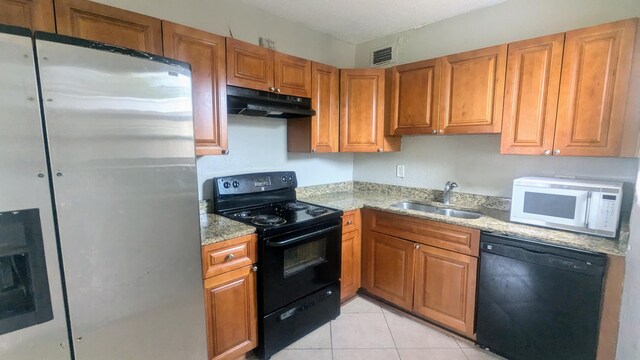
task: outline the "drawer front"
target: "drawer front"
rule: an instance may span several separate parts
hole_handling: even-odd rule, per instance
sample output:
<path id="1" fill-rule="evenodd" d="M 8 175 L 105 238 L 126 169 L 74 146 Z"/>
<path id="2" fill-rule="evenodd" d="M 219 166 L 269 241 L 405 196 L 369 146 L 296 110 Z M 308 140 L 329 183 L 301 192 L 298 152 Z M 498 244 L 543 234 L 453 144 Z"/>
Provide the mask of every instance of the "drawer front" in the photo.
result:
<path id="1" fill-rule="evenodd" d="M 478 257 L 479 251 L 479 246 L 480 230 L 467 228 L 408 216 L 374 211 L 367 211 L 366 216 L 366 225 L 368 229 L 385 234 L 440 248 L 454 251 L 460 253 Z"/>
<path id="2" fill-rule="evenodd" d="M 257 262 L 257 236 L 254 234 L 249 235 L 205 246 L 202 249 L 202 254 L 203 276 L 204 279 L 246 266 Z"/>
<path id="3" fill-rule="evenodd" d="M 342 218 L 342 234 L 347 233 L 352 231 L 359 230 L 360 226 L 360 213 L 358 209 L 353 211 L 345 212 Z"/>

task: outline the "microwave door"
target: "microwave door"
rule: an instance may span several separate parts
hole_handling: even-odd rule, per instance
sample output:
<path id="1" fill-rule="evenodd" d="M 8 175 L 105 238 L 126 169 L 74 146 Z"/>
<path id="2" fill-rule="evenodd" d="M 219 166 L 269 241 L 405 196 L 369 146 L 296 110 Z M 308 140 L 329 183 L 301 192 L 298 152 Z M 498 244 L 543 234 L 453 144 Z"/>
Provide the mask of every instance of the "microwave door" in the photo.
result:
<path id="1" fill-rule="evenodd" d="M 512 220 L 526 222 L 540 225 L 553 224 L 561 225 L 578 228 L 585 228 L 587 217 L 587 211 L 589 204 L 589 191 L 548 188 L 542 188 L 530 186 L 518 186 L 515 190 L 513 196 L 513 203 Z"/>

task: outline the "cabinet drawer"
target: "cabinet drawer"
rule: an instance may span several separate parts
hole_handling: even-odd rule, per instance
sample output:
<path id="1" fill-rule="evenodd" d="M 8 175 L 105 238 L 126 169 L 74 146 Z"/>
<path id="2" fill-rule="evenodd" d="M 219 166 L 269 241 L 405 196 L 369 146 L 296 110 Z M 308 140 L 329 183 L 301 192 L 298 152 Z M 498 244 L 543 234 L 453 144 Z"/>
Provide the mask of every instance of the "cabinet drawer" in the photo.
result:
<path id="1" fill-rule="evenodd" d="M 205 246 L 202 249 L 202 254 L 203 276 L 204 279 L 246 266 L 257 262 L 257 253 L 256 249 L 257 243 L 257 236 L 254 234 L 249 235 Z"/>
<path id="2" fill-rule="evenodd" d="M 371 211 L 367 211 L 365 217 L 365 226 L 369 229 L 381 233 L 386 234 L 420 243 L 477 257 L 479 253 L 479 244 L 480 230 L 467 228 L 413 217 L 382 212 Z"/>
<path id="3" fill-rule="evenodd" d="M 360 229 L 360 213 L 358 209 L 353 211 L 345 212 L 342 218 L 342 234 L 346 233 Z"/>

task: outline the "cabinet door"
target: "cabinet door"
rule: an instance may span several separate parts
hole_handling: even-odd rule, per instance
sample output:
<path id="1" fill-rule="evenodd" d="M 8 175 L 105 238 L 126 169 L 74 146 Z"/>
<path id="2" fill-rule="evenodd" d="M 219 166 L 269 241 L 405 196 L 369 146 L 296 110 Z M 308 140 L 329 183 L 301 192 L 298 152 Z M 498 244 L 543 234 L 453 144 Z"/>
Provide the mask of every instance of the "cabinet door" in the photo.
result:
<path id="1" fill-rule="evenodd" d="M 227 153 L 227 119 L 226 96 L 226 65 L 225 38 L 220 36 L 166 21 L 162 21 L 163 43 L 165 56 L 190 63 L 192 72 L 193 112 L 195 131 L 196 155 L 215 155 Z"/>
<path id="2" fill-rule="evenodd" d="M 501 131 L 507 48 L 506 44 L 448 56 L 443 58 L 440 112 L 440 130 L 445 134 L 497 133 Z"/>
<path id="3" fill-rule="evenodd" d="M 55 32 L 55 23 L 53 7 L 53 0 L 0 0 L 0 24 L 3 24 L 28 28 L 34 31 L 38 31 Z"/>
<path id="4" fill-rule="evenodd" d="M 311 61 L 277 52 L 274 52 L 274 85 L 276 92 L 288 95 L 310 98 L 312 94 L 312 68 Z"/>
<path id="5" fill-rule="evenodd" d="M 501 139 L 501 154 L 512 154 L 550 155 L 553 148 L 553 141 L 555 129 L 564 39 L 564 33 L 509 44 L 508 50 L 506 84 L 503 117 L 503 125 Z"/>
<path id="6" fill-rule="evenodd" d="M 342 234 L 342 251 L 341 286 L 341 301 L 351 298 L 356 295 L 357 290 L 360 288 L 361 278 L 361 249 L 360 232 L 358 231 L 347 232 Z"/>
<path id="7" fill-rule="evenodd" d="M 399 66 L 389 69 L 391 82 L 390 100 L 391 134 L 395 135 L 406 134 L 436 134 L 438 126 L 441 62 L 437 59 Z"/>
<path id="8" fill-rule="evenodd" d="M 257 312 L 256 289 L 256 273 L 248 266 L 243 268 L 210 278 L 205 281 L 205 299 L 209 353 L 209 359 L 226 359 L 235 358 L 251 350 L 257 346 Z"/>
<path id="9" fill-rule="evenodd" d="M 101 42 L 159 55 L 163 55 L 161 20 L 151 17 L 117 8 L 84 0 L 55 0 L 55 12 L 58 34 L 66 35 Z"/>
<path id="10" fill-rule="evenodd" d="M 415 294 L 413 311 L 419 314 L 439 323 L 468 337 L 473 337 L 474 329 L 477 265 L 477 258 L 425 245 L 420 245 L 417 251 Z"/>
<path id="11" fill-rule="evenodd" d="M 382 141 L 384 133 L 385 69 L 348 69 L 340 71 L 340 152 L 369 152 L 384 151 Z"/>
<path id="12" fill-rule="evenodd" d="M 312 117 L 311 122 L 311 130 L 312 152 L 337 152 L 339 147 L 338 143 L 339 131 L 339 70 L 334 67 L 316 63 L 312 63 L 312 107 L 316 112 L 316 116 Z"/>
<path id="13" fill-rule="evenodd" d="M 363 254 L 365 261 L 363 268 L 363 288 L 368 292 L 408 310 L 412 310 L 413 298 L 414 272 L 414 243 L 371 231 L 365 231 L 364 243 L 365 247 Z"/>
<path id="14" fill-rule="evenodd" d="M 637 19 L 630 19 L 568 32 L 566 33 L 555 140 L 554 155 L 595 156 L 615 156 L 620 155 L 624 121 L 624 115 L 636 28 Z"/>
<path id="15" fill-rule="evenodd" d="M 227 62 L 227 84 L 235 86 L 255 89 L 265 91 L 274 91 L 274 55 L 272 50 L 230 38 L 226 38 Z"/>

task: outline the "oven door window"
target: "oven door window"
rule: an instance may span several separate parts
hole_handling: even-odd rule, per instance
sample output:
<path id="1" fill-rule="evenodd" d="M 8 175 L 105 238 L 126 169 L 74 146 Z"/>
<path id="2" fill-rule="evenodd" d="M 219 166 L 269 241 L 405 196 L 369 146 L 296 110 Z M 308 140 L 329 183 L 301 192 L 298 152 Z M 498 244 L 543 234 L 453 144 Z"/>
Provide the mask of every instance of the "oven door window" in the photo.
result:
<path id="1" fill-rule="evenodd" d="M 305 270 L 326 262 L 326 258 L 327 238 L 322 238 L 317 240 L 299 245 L 285 250 L 284 253 L 284 278 L 287 278 Z"/>

